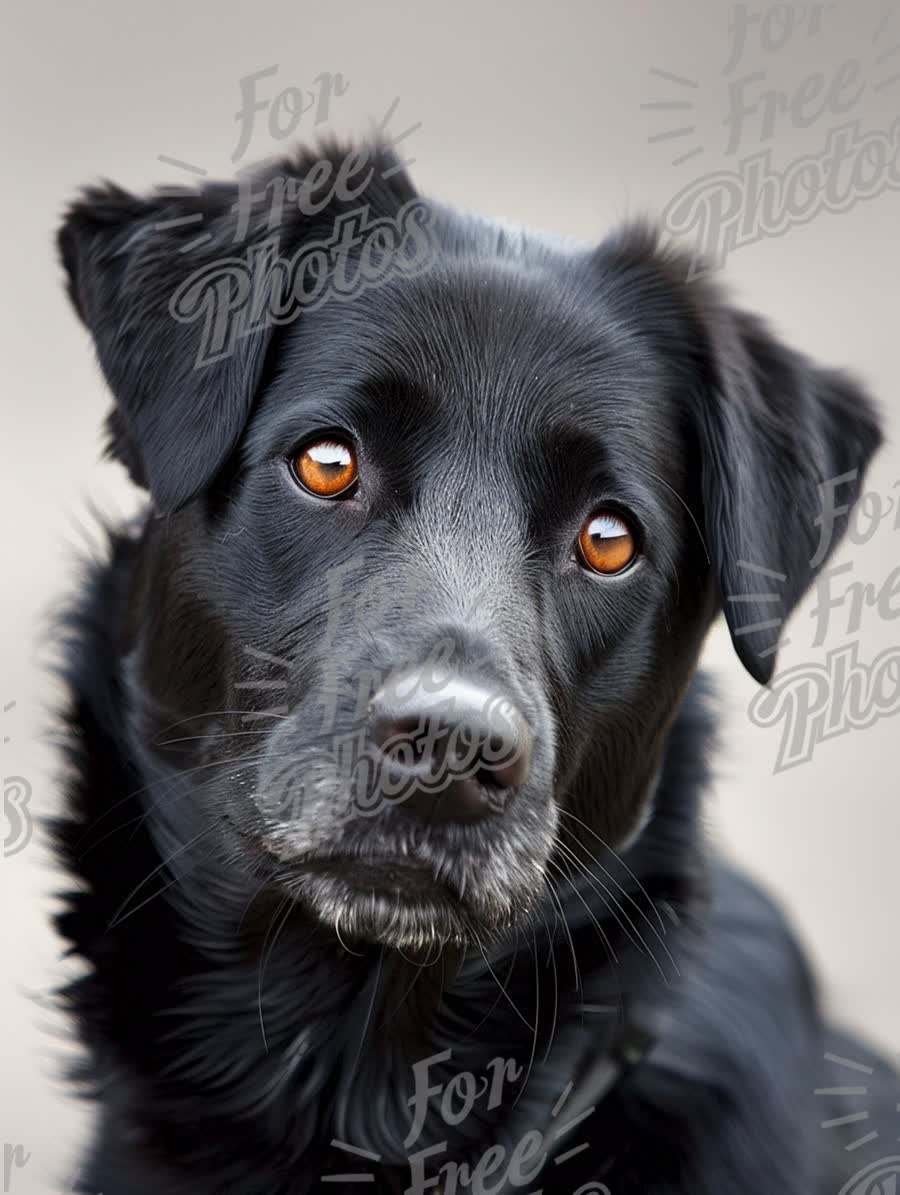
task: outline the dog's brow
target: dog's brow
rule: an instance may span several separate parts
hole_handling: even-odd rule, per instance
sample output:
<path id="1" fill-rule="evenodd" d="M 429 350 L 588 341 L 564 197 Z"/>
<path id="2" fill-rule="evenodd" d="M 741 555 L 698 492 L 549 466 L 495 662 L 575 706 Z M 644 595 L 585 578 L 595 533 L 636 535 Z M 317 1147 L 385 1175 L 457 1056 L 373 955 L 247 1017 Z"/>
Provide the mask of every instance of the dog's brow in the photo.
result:
<path id="1" fill-rule="evenodd" d="M 344 379 L 336 372 L 318 382 L 316 378 L 304 379 L 300 386 L 291 385 L 285 377 L 277 380 L 267 394 L 244 439 L 242 457 L 245 464 L 252 465 L 267 457 L 275 447 L 281 449 L 291 446 L 305 435 L 328 429 L 341 430 L 363 437 L 373 431 L 383 434 L 385 427 L 402 425 L 408 427 L 421 424 L 440 409 L 441 403 L 434 388 L 419 383 L 402 374 L 382 372 L 357 379 Z"/>

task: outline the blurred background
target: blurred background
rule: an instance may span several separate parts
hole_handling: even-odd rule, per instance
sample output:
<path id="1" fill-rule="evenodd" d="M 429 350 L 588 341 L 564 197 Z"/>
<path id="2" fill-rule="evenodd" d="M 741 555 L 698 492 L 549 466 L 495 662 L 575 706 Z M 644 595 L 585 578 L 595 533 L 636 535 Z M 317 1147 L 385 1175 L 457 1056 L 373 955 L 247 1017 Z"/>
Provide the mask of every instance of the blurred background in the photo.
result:
<path id="1" fill-rule="evenodd" d="M 3 333 L 3 585 L 0 764 L 5 789 L 0 879 L 5 939 L 0 1004 L 4 1191 L 46 1193 L 66 1190 L 89 1113 L 68 1095 L 61 1077 L 67 1049 L 65 1027 L 47 1006 L 47 994 L 66 974 L 47 918 L 61 880 L 29 820 L 58 809 L 51 711 L 60 694 L 49 669 L 57 650 L 47 616 L 76 583 L 78 555 L 98 546 L 96 513 L 118 519 L 141 501 L 118 467 L 99 461 L 99 428 L 109 402 L 86 334 L 67 305 L 53 243 L 62 208 L 77 186 L 105 176 L 133 189 L 224 174 L 322 132 L 363 133 L 385 120 L 421 191 L 466 208 L 596 242 L 621 220 L 647 212 L 690 241 L 721 248 L 741 225 L 723 270 L 740 302 L 767 315 L 785 338 L 817 358 L 859 372 L 883 404 L 890 437 L 870 476 L 865 514 L 833 563 L 848 567 L 831 581 L 835 600 L 865 585 L 874 599 L 854 619 L 849 598 L 831 610 L 823 642 L 816 643 L 815 593 L 791 620 L 768 725 L 751 707 L 757 688 L 740 667 L 721 625 L 708 641 L 707 662 L 718 678 L 725 725 L 707 814 L 711 833 L 780 897 L 814 955 L 829 1008 L 896 1055 L 900 1048 L 897 1012 L 900 809 L 898 667 L 900 584 L 898 339 L 900 18 L 884 0 L 794 6 L 637 0 L 505 0 L 434 3 L 214 3 L 126 5 L 100 0 L 30 6 L 15 0 L 7 7 L 2 76 L 5 137 Z M 811 721 L 808 756 L 779 767 L 806 675 L 826 676 L 830 650 L 854 647 L 864 684 L 855 705 L 833 684 L 829 704 L 839 732 L 823 740 Z M 238 115 L 251 101 L 260 105 L 249 125 Z"/>

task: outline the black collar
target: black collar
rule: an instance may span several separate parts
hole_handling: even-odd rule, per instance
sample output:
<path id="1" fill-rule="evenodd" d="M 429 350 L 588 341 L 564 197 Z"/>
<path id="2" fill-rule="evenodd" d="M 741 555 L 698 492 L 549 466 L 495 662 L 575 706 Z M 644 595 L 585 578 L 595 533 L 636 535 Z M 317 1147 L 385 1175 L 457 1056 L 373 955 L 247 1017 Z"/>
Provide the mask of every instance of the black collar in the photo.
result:
<path id="1" fill-rule="evenodd" d="M 593 1113 L 648 1056 L 656 1044 L 657 1036 L 646 1015 L 638 1019 L 633 1010 L 628 1010 L 610 1050 L 598 1056 L 588 1052 L 582 1060 L 571 1083 L 573 1088 L 566 1102 L 566 1120 L 557 1127 L 551 1116 L 545 1119 L 544 1138 L 548 1141 L 546 1161 L 558 1161 L 563 1155 L 563 1147 L 572 1137 L 577 1127 Z M 582 1006 L 584 1011 L 590 1011 L 590 1006 Z"/>

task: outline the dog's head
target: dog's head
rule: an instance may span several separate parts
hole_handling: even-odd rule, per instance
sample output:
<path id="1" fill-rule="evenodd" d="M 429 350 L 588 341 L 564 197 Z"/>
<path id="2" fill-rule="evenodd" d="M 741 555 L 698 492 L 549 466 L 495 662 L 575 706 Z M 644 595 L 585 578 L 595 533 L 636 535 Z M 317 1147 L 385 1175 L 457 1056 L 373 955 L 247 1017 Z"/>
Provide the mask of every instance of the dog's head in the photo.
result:
<path id="1" fill-rule="evenodd" d="M 59 239 L 75 305 L 92 334 L 116 403 L 109 424 L 111 450 L 150 493 L 152 509 L 129 599 L 127 661 L 136 749 L 145 752 L 156 815 L 181 839 L 207 834 L 227 866 L 252 870 L 343 931 L 398 945 L 496 929 L 528 915 L 564 859 L 566 830 L 616 849 L 639 829 L 650 808 L 666 737 L 713 617 L 723 609 L 740 659 L 759 682 L 771 676 L 780 629 L 817 566 L 819 484 L 842 476 L 849 506 L 880 437 L 872 405 L 856 383 L 783 347 L 760 322 L 736 311 L 708 280 L 688 281 L 686 264 L 638 226 L 587 249 L 524 234 L 422 203 L 390 155 L 376 149 L 286 162 L 260 173 L 252 192 L 225 185 L 140 199 L 111 187 L 89 191 L 70 211 Z"/>

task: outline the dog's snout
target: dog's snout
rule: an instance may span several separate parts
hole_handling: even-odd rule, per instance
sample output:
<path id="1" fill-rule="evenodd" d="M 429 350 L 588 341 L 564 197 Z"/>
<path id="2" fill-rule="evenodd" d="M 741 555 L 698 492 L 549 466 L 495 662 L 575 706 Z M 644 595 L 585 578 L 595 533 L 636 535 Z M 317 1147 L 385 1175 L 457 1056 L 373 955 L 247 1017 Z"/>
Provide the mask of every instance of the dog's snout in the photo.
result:
<path id="1" fill-rule="evenodd" d="M 472 820 L 504 811 L 511 793 L 528 778 L 533 742 L 530 726 L 512 699 L 507 695 L 458 675 L 448 674 L 441 678 L 430 677 L 424 669 L 410 669 L 396 676 L 375 694 L 370 705 L 370 736 L 384 769 L 412 811 L 431 820 Z"/>

